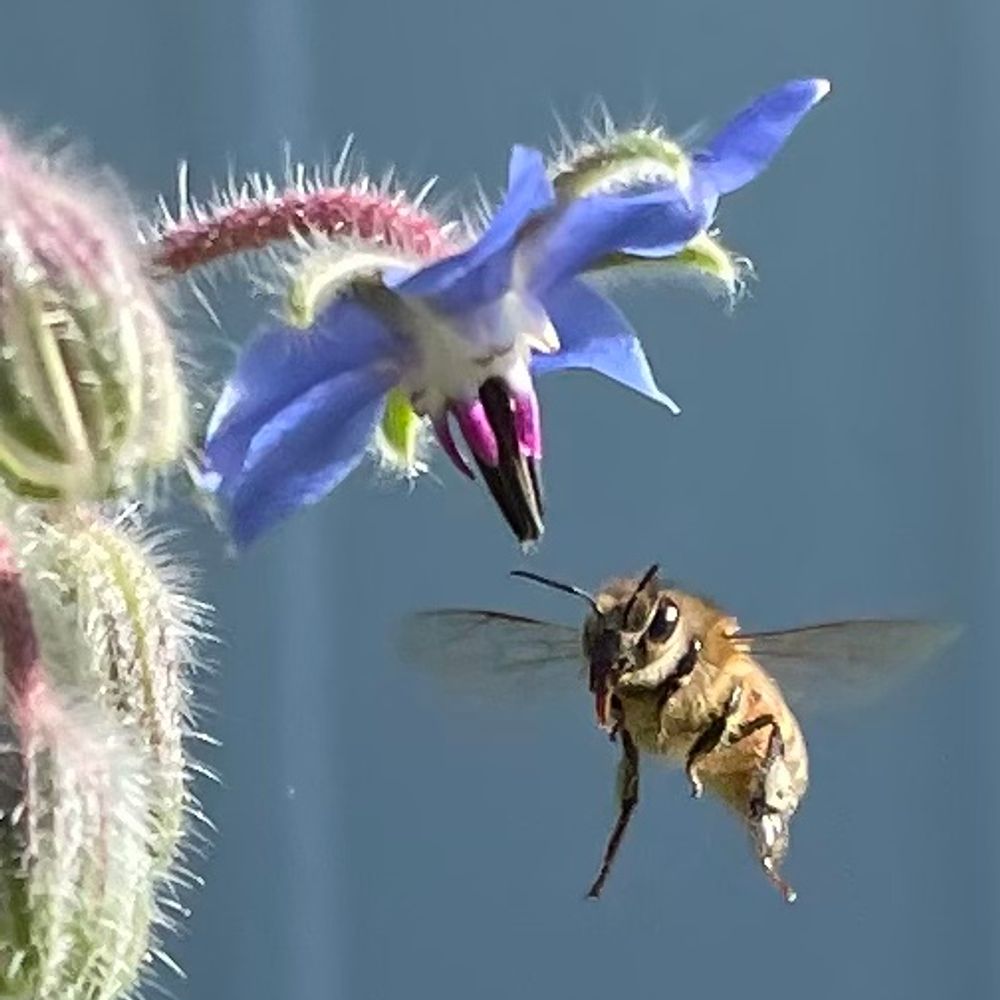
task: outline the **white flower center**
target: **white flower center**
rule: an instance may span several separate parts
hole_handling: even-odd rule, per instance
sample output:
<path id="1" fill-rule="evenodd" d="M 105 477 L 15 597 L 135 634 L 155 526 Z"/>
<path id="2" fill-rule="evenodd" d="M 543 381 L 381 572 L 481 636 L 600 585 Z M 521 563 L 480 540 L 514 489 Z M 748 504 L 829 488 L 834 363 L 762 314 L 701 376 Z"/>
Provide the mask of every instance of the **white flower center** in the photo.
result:
<path id="1" fill-rule="evenodd" d="M 471 312 L 455 315 L 442 314 L 424 302 L 411 299 L 404 301 L 408 332 L 415 348 L 416 359 L 401 381 L 401 388 L 410 395 L 414 409 L 418 414 L 438 417 L 452 401 L 472 398 L 486 379 L 497 377 L 519 384 L 526 376 L 531 350 L 551 350 L 559 345 L 549 319 L 539 304 L 525 295 L 509 290 L 496 301 Z"/>

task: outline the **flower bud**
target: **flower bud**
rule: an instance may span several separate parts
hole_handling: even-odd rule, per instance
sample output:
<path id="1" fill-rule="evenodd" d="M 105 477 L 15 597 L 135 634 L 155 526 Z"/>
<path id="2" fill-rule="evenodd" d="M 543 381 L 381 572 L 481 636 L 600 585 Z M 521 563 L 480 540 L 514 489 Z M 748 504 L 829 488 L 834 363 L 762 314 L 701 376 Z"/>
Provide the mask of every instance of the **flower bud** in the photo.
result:
<path id="1" fill-rule="evenodd" d="M 73 634 L 81 639 L 79 665 L 89 678 L 97 698 L 135 733 L 151 758 L 150 789 L 155 805 L 153 821 L 154 852 L 158 867 L 164 870 L 172 862 L 183 827 L 183 815 L 188 799 L 183 738 L 187 730 L 188 668 L 193 658 L 193 644 L 204 610 L 183 591 L 180 571 L 155 544 L 146 540 L 133 510 L 111 522 L 79 507 L 36 527 L 32 540 L 35 560 L 44 558 L 44 585 L 60 608 L 74 608 Z"/>
<path id="2" fill-rule="evenodd" d="M 198 617 L 196 605 L 175 586 L 176 571 L 145 542 L 133 514 L 110 521 L 82 510 L 43 518 L 35 510 L 7 502 L 0 537 L 0 639 L 6 684 L 0 722 L 5 750 L 0 777 L 0 996 L 28 996 L 42 1000 L 110 1000 L 131 989 L 154 951 L 151 929 L 164 920 L 158 899 L 193 804 L 186 782 L 187 676 Z"/>
<path id="3" fill-rule="evenodd" d="M 140 473 L 177 460 L 186 441 L 186 402 L 169 330 L 137 253 L 138 241 L 113 222 L 129 213 L 112 200 L 102 202 L 89 185 L 70 178 L 40 157 L 24 151 L 0 130 L 0 475 L 18 495 L 50 499 L 103 499 L 135 484 Z"/>

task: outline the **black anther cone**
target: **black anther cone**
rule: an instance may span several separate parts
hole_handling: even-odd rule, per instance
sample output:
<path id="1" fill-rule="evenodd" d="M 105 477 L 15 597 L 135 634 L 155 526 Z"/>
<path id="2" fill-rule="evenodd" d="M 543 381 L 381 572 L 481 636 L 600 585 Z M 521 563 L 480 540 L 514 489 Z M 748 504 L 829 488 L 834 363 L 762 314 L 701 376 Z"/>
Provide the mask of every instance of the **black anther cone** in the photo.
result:
<path id="1" fill-rule="evenodd" d="M 503 515 L 520 542 L 524 543 L 539 540 L 543 531 L 543 502 L 538 463 L 535 459 L 522 455 L 517 439 L 512 400 L 505 383 L 500 378 L 491 378 L 481 385 L 479 396 L 497 441 L 499 458 L 497 467 L 491 468 L 474 456 L 480 472 Z"/>

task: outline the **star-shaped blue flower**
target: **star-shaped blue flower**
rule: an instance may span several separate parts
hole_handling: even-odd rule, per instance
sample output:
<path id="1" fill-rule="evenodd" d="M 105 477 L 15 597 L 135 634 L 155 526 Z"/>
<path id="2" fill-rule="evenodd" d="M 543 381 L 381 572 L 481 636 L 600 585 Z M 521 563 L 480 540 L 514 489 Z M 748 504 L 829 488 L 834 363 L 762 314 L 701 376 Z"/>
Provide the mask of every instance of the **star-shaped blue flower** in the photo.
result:
<path id="1" fill-rule="evenodd" d="M 591 368 L 675 410 L 675 404 L 657 388 L 639 339 L 619 310 L 580 279 L 581 273 L 617 255 L 655 257 L 674 255 L 709 225 L 720 196 L 746 183 L 764 168 L 804 113 L 826 92 L 822 81 L 797 81 L 766 95 L 735 119 L 689 161 L 679 159 L 671 174 L 656 157 L 637 175 L 633 158 L 624 176 L 613 168 L 581 173 L 582 185 L 575 193 L 548 176 L 541 153 L 519 145 L 511 153 L 507 196 L 480 238 L 466 250 L 423 267 L 392 262 L 365 273 L 322 311 L 309 331 L 280 327 L 258 337 L 246 348 L 213 413 L 205 441 L 203 482 L 223 505 L 235 542 L 246 544 L 286 515 L 327 495 L 359 464 L 379 423 L 390 391 L 403 392 L 416 412 L 430 419 L 443 449 L 463 473 L 473 476 L 452 435 L 451 420 L 456 423 L 484 480 L 520 542 L 540 538 L 543 517 L 539 471 L 542 450 L 539 408 L 531 376 L 571 368 Z"/>
<path id="2" fill-rule="evenodd" d="M 571 276 L 551 282 L 535 282 L 518 255 L 518 238 L 526 226 L 553 208 L 557 200 L 540 152 L 516 146 L 511 155 L 507 196 L 480 239 L 465 251 L 421 268 L 388 267 L 327 307 L 309 331 L 278 327 L 256 338 L 245 350 L 216 407 L 205 439 L 203 480 L 223 505 L 235 541 L 244 545 L 293 510 L 324 497 L 361 461 L 392 388 L 404 390 L 417 413 L 430 418 L 442 447 L 463 472 L 472 475 L 453 438 L 449 418 L 456 422 L 480 471 L 519 540 L 537 540 L 542 530 L 540 487 L 541 429 L 531 373 L 532 356 L 549 354 L 551 371 L 563 367 L 591 367 L 659 402 L 674 406 L 655 384 L 640 343 L 622 315 L 601 296 Z"/>

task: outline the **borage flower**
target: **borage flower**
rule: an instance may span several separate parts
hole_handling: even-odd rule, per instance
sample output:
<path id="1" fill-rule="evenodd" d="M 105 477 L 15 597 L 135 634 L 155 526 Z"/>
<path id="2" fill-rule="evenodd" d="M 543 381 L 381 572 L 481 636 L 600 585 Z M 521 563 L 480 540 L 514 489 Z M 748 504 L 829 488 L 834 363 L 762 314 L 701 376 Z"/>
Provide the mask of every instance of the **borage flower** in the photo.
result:
<path id="1" fill-rule="evenodd" d="M 245 544 L 284 515 L 327 494 L 357 465 L 373 437 L 397 438 L 397 450 L 407 450 L 413 414 L 429 418 L 442 448 L 463 473 L 474 476 L 451 434 L 455 421 L 487 486 L 520 542 L 536 541 L 542 530 L 540 419 L 531 375 L 572 368 L 592 368 L 677 411 L 656 385 L 638 339 L 618 309 L 579 279 L 580 274 L 641 260 L 698 268 L 730 284 L 737 272 L 732 260 L 709 232 L 720 197 L 746 184 L 765 168 L 806 112 L 830 90 L 826 80 L 799 80 L 774 89 L 739 114 L 701 150 L 691 155 L 654 129 L 618 134 L 580 150 L 548 178 L 540 153 L 520 146 L 512 151 L 507 197 L 479 240 L 468 249 L 425 266 L 385 250 L 348 249 L 333 268 L 337 275 L 324 294 L 331 299 L 307 331 L 279 327 L 249 345 L 217 406 L 206 437 L 206 483 L 225 504 L 235 541 Z"/>
<path id="2" fill-rule="evenodd" d="M 408 406 L 431 421 L 442 448 L 463 473 L 474 476 L 451 434 L 455 422 L 485 482 L 519 541 L 530 542 L 541 536 L 543 515 L 539 471 L 542 448 L 539 408 L 531 376 L 533 358 L 546 357 L 545 371 L 590 367 L 676 410 L 655 384 L 638 339 L 618 310 L 576 278 L 573 267 L 543 274 L 537 260 L 520 253 L 521 236 L 556 206 L 556 193 L 539 152 L 516 146 L 511 155 L 507 196 L 481 237 L 468 249 L 422 267 L 384 249 L 347 252 L 340 261 L 336 292 L 307 331 L 282 326 L 257 338 L 245 350 L 214 411 L 205 442 L 205 483 L 224 505 L 236 543 L 245 544 L 285 515 L 326 495 L 359 463 L 378 428 L 392 427 L 391 409 Z M 589 233 L 587 259 L 596 259 L 615 245 L 600 224 Z"/>

